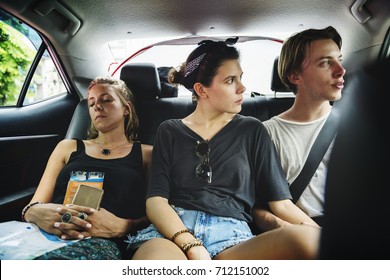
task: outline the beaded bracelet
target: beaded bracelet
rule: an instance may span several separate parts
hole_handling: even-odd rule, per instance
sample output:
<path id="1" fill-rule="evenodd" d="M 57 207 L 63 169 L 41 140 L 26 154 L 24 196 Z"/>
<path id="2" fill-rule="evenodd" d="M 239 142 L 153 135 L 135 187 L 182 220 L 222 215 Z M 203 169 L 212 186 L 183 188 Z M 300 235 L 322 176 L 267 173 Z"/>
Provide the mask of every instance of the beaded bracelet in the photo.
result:
<path id="1" fill-rule="evenodd" d="M 203 246 L 203 242 L 199 239 L 195 239 L 195 240 L 182 244 L 181 248 L 185 255 L 188 251 L 192 248 L 198 246 Z"/>
<path id="2" fill-rule="evenodd" d="M 170 240 L 173 242 L 174 242 L 174 241 L 178 235 L 183 234 L 181 233 L 185 233 L 187 232 L 192 234 L 192 232 L 188 229 L 185 229 L 181 230 L 177 232 L 172 236 Z"/>
<path id="3" fill-rule="evenodd" d="M 33 206 L 38 204 L 42 204 L 42 202 L 36 201 L 38 202 L 34 202 L 27 205 L 23 208 L 21 215 L 21 220 L 24 222 L 26 222 L 25 217 L 26 212 Z"/>

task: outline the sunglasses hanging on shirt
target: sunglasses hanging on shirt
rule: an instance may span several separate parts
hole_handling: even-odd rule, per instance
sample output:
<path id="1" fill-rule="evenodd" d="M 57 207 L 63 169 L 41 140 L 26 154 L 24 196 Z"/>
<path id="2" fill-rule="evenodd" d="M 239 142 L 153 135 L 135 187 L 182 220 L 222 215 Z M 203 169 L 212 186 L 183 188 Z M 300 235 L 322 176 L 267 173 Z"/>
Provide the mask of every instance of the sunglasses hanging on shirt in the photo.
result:
<path id="1" fill-rule="evenodd" d="M 212 170 L 211 166 L 209 162 L 209 158 L 210 150 L 209 143 L 206 139 L 206 141 L 197 141 L 197 143 L 195 149 L 195 154 L 202 160 L 200 164 L 198 164 L 195 170 L 196 176 L 200 182 L 205 183 L 211 183 L 212 181 Z"/>

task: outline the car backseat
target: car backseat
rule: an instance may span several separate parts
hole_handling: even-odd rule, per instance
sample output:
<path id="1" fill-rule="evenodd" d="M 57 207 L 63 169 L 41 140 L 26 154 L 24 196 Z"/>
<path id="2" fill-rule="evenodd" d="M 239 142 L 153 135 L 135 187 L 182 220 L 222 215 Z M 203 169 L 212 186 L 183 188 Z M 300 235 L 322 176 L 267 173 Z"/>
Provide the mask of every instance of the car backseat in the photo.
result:
<path id="1" fill-rule="evenodd" d="M 148 63 L 132 63 L 124 66 L 121 70 L 120 77 L 127 85 L 133 93 L 135 105 L 140 122 L 138 136 L 139 140 L 143 143 L 153 145 L 155 137 L 158 127 L 164 120 L 176 118 L 183 118 L 194 111 L 195 107 L 190 97 L 165 97 L 161 90 L 161 84 L 158 71 L 154 64 Z M 245 98 L 243 102 L 241 114 L 255 117 L 260 120 L 264 121 L 280 113 L 290 107 L 294 101 L 294 97 L 277 97 L 277 92 L 284 92 L 288 91 L 281 82 L 277 73 L 277 60 L 276 58 L 272 75 L 271 89 L 275 92 L 275 97 L 270 97 L 255 93 L 251 93 L 251 97 Z M 80 102 L 75 111 L 67 133 L 66 138 L 77 138 L 86 139 L 89 122 L 87 100 L 85 99 Z"/>
<path id="2" fill-rule="evenodd" d="M 127 85 L 134 94 L 134 101 L 139 119 L 139 127 L 138 138 L 142 143 L 153 145 L 157 130 L 160 124 L 167 119 L 179 118 L 183 118 L 194 111 L 195 107 L 190 97 L 166 97 L 161 90 L 161 84 L 157 69 L 154 64 L 146 63 L 132 63 L 124 66 L 121 71 L 120 77 Z M 277 92 L 284 92 L 288 91 L 281 82 L 277 74 L 274 70 L 272 77 L 272 89 L 275 93 L 274 97 L 265 96 L 253 92 L 250 97 L 244 99 L 241 114 L 255 117 L 262 121 L 264 121 L 276 115 L 289 108 L 294 103 L 294 97 L 277 97 Z M 88 110 L 87 99 L 83 99 L 77 106 L 70 124 L 66 138 L 72 138 L 87 139 L 87 130 L 90 124 Z M 258 232 L 253 227 L 254 233 Z M 275 68 L 278 62 L 275 61 Z"/>

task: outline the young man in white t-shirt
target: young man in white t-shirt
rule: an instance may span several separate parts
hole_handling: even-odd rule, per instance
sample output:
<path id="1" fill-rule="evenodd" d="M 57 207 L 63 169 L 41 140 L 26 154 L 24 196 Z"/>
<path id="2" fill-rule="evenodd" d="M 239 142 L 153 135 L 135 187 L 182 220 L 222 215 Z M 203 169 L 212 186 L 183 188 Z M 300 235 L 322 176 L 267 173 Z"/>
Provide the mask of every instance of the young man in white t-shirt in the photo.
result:
<path id="1" fill-rule="evenodd" d="M 278 72 L 282 81 L 295 95 L 295 101 L 291 108 L 263 123 L 267 129 L 278 152 L 287 179 L 290 184 L 296 179 L 303 167 L 310 150 L 316 138 L 329 115 L 332 109 L 331 101 L 340 100 L 344 82 L 343 78 L 345 71 L 341 64 L 341 50 L 342 40 L 339 34 L 332 26 L 322 29 L 309 29 L 296 34 L 289 38 L 284 42 L 279 59 Z M 312 218 L 319 221 L 323 214 L 325 185 L 328 160 L 332 148 L 331 144 L 311 180 L 298 200 L 297 205 Z M 254 209 L 253 214 L 255 223 L 260 230 L 264 231 L 290 224 L 259 206 Z"/>

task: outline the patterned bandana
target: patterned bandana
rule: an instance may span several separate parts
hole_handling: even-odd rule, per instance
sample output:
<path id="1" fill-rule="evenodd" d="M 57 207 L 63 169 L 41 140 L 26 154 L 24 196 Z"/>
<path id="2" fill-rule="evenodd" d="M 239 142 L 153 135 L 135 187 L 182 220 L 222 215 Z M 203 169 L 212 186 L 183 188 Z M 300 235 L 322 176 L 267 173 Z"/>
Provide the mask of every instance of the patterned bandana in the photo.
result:
<path id="1" fill-rule="evenodd" d="M 200 55 L 188 63 L 186 67 L 186 71 L 184 75 L 184 77 L 187 77 L 196 70 L 207 53 L 207 50 L 206 52 Z M 224 41 L 220 41 L 204 40 L 198 43 L 199 47 L 201 45 L 210 45 L 210 47 L 217 43 L 223 42 L 224 43 L 227 45 L 233 45 L 238 41 L 239 37 L 235 37 L 233 38 L 229 38 Z"/>
<path id="2" fill-rule="evenodd" d="M 199 65 L 202 60 L 206 54 L 207 53 L 204 53 L 197 57 L 193 60 L 188 63 L 186 67 L 186 71 L 184 77 L 186 77 L 190 75 Z"/>

